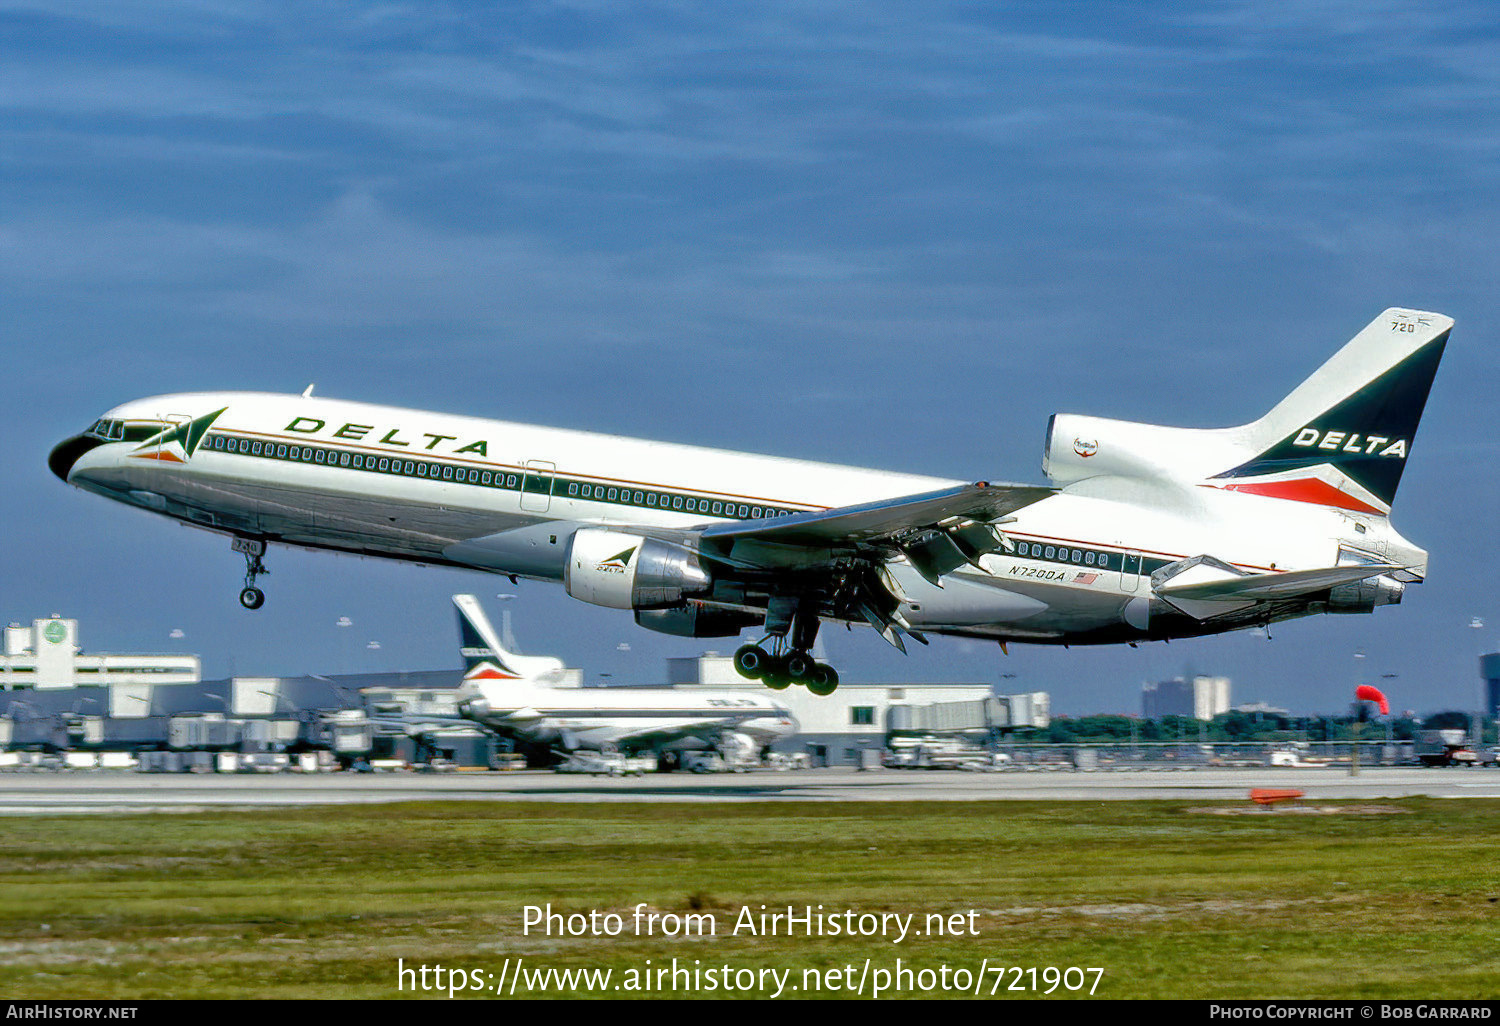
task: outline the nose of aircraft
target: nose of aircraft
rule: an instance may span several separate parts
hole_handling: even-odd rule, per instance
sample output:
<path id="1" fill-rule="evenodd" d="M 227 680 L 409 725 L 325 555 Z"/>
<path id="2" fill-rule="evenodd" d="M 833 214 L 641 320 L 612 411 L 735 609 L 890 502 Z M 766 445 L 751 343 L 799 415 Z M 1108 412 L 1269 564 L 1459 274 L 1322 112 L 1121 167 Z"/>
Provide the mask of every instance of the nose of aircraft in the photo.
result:
<path id="1" fill-rule="evenodd" d="M 48 466 L 60 479 L 66 482 L 73 467 L 84 454 L 103 443 L 100 439 L 84 435 L 76 435 L 65 440 L 54 447 L 48 458 Z"/>

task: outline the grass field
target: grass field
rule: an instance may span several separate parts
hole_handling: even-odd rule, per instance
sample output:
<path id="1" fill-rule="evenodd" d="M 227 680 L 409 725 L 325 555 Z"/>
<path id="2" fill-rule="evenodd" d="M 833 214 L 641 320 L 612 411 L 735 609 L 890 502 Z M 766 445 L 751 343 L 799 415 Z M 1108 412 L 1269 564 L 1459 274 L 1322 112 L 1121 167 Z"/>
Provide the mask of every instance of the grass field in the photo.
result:
<path id="1" fill-rule="evenodd" d="M 1341 997 L 1494 998 L 1500 989 L 1500 802 L 1409 799 L 1322 815 L 1217 815 L 1201 802 L 698 804 L 434 803 L 243 812 L 8 819 L 0 846 L 0 996 L 11 998 L 397 998 L 397 964 L 494 973 L 524 957 L 528 969 L 584 967 L 612 970 L 615 983 L 649 964 L 787 970 L 795 987 L 805 971 L 870 966 L 980 971 L 983 966 L 1102 967 L 1098 997 Z M 729 935 L 741 908 L 823 905 L 825 911 L 913 913 L 919 930 L 927 914 L 976 911 L 977 937 L 848 938 Z M 556 912 L 619 912 L 626 928 L 618 938 L 522 935 L 523 906 L 550 904 Z M 631 912 L 642 901 L 657 913 L 708 913 L 718 926 L 714 937 L 636 937 Z M 983 994 L 1017 982 L 989 972 L 977 977 Z"/>

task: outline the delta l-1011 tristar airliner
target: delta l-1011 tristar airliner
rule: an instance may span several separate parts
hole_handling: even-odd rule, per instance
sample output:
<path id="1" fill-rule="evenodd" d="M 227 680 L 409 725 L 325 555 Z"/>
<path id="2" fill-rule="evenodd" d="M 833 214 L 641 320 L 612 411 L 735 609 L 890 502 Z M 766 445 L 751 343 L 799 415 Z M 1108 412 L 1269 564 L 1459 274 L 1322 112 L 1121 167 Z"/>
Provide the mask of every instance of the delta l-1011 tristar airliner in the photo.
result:
<path id="1" fill-rule="evenodd" d="M 1042 464 L 1051 486 L 962 482 L 358 403 L 313 396 L 230 392 L 167 395 L 127 402 L 53 450 L 49 465 L 63 480 L 109 498 L 229 535 L 248 563 L 241 602 L 256 609 L 265 598 L 255 584 L 268 541 L 554 580 L 581 601 L 630 611 L 648 629 L 689 637 L 728 637 L 762 624 L 762 640 L 735 653 L 739 672 L 780 689 L 796 681 L 823 695 L 837 686 L 837 673 L 810 655 L 821 620 L 870 625 L 896 647 L 932 634 L 1051 644 L 1127 643 L 1219 633 L 1321 612 L 1362 613 L 1400 601 L 1404 586 L 1424 579 L 1428 555 L 1395 532 L 1388 516 L 1452 322 L 1443 315 L 1391 308 L 1380 315 L 1269 413 L 1239 428 L 1185 429 L 1072 415 L 1052 416 Z"/>
<path id="2" fill-rule="evenodd" d="M 764 693 L 663 688 L 557 688 L 564 666 L 554 657 L 528 657 L 505 651 L 474 595 L 454 595 L 466 674 L 456 697 L 461 715 L 523 745 L 578 750 L 653 752 L 664 765 L 675 765 L 676 752 L 725 746 L 730 735 L 741 734 L 764 755 L 773 744 L 796 734 L 798 724 L 786 704 Z"/>

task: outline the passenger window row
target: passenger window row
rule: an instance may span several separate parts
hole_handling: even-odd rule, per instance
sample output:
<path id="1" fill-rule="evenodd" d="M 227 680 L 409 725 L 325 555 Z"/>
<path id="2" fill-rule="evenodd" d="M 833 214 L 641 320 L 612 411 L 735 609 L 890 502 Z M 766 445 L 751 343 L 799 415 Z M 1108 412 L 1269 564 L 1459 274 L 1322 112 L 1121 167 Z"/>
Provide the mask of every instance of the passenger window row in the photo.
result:
<path id="1" fill-rule="evenodd" d="M 1023 557 L 1106 569 L 1119 569 L 1119 557 L 1115 556 L 1114 565 L 1110 566 L 1110 554 L 1089 549 L 1072 548 L 1039 542 L 1023 542 L 1016 544 L 1016 554 Z"/>
<path id="2" fill-rule="evenodd" d="M 278 443 L 215 433 L 205 439 L 205 448 L 213 451 L 445 481 L 511 490 L 522 488 L 536 495 L 561 495 L 561 487 L 566 483 L 566 496 L 570 498 L 741 519 L 786 516 L 797 511 L 748 503 L 730 502 L 693 495 L 581 482 L 529 473 L 525 475 L 460 467 L 437 461 L 373 455 L 311 445 Z"/>
<path id="3" fill-rule="evenodd" d="M 1123 571 L 1128 574 L 1140 574 L 1149 575 L 1173 561 L 1168 559 L 1113 553 L 1040 541 L 1021 541 L 1016 543 L 1015 554 L 1019 557 L 1086 567 L 1094 567 L 1102 570 Z"/>

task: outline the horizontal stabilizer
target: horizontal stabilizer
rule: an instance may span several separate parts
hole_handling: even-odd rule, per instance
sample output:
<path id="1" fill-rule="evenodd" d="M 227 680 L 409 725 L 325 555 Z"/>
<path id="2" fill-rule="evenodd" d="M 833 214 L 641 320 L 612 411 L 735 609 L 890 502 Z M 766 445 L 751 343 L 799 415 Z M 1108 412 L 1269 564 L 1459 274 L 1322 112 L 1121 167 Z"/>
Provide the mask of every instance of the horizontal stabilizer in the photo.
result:
<path id="1" fill-rule="evenodd" d="M 1167 599 L 1272 601 L 1291 598 L 1348 584 L 1402 569 L 1400 564 L 1376 564 L 1355 566 L 1341 566 L 1298 571 L 1263 573 L 1178 583 L 1174 581 L 1157 588 L 1157 594 Z"/>
<path id="2" fill-rule="evenodd" d="M 1401 565 L 1383 563 L 1339 566 L 1287 572 L 1251 573 L 1211 556 L 1199 555 L 1161 568 L 1150 577 L 1155 595 L 1185 614 L 1202 621 L 1252 608 L 1258 603 L 1286 600 L 1352 584 L 1402 569 Z"/>

